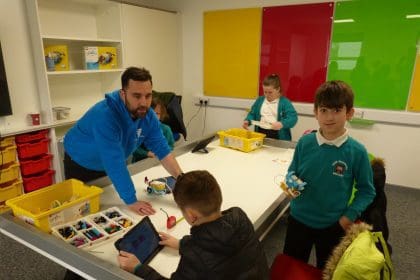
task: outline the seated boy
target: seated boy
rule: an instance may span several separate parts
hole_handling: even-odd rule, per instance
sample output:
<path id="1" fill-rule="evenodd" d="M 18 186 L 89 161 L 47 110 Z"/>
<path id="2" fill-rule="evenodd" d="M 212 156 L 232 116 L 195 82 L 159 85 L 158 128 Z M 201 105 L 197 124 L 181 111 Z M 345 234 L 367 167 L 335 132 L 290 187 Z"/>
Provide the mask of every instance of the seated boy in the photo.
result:
<path id="1" fill-rule="evenodd" d="M 208 171 L 190 171 L 178 178 L 173 193 L 175 201 L 182 211 L 186 221 L 191 225 L 190 235 L 185 236 L 180 240 L 160 231 L 162 240 L 160 244 L 179 250 L 181 258 L 176 271 L 172 274 L 170 279 L 268 279 L 268 267 L 266 257 L 256 235 L 252 224 L 248 217 L 240 208 L 234 207 L 221 212 L 222 196 L 220 188 L 216 180 Z M 145 279 L 166 279 L 148 265 L 142 265 L 135 255 L 120 250 L 119 260 L 120 267 Z"/>

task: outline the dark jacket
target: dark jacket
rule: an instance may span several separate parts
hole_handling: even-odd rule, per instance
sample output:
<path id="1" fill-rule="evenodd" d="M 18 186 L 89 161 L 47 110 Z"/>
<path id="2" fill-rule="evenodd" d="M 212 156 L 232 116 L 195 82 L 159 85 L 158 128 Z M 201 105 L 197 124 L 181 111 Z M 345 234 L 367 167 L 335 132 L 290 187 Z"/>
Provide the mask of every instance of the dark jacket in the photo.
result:
<path id="1" fill-rule="evenodd" d="M 387 204 L 387 200 L 384 188 L 385 188 L 386 176 L 385 168 L 383 160 L 376 158 L 371 161 L 371 163 L 373 174 L 373 179 L 376 192 L 376 196 L 372 202 L 361 215 L 360 220 L 368 224 L 372 225 L 374 231 L 381 231 L 385 240 L 387 243 L 390 253 L 392 252 L 392 248 L 388 242 L 389 230 L 386 216 Z"/>
<path id="2" fill-rule="evenodd" d="M 181 240 L 179 252 L 181 257 L 177 270 L 172 274 L 170 279 L 197 279 L 201 280 L 210 279 L 226 280 L 239 279 L 256 279 L 261 280 L 268 279 L 268 265 L 263 249 L 258 240 L 254 231 L 252 223 L 246 215 L 240 208 L 234 207 L 222 212 L 223 216 L 215 221 L 191 227 L 191 235 L 184 236 Z M 166 279 L 158 273 L 152 268 L 146 265 L 142 265 L 136 270 L 135 274 L 147 280 L 162 279 Z"/>

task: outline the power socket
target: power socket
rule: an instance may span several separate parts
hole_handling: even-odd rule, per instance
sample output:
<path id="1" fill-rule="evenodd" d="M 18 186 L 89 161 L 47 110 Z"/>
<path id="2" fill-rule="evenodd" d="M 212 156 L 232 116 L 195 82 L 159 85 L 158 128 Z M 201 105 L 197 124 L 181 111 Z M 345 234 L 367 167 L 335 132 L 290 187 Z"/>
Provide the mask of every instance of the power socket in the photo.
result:
<path id="1" fill-rule="evenodd" d="M 199 97 L 199 101 L 200 105 L 208 106 L 209 102 L 209 98 L 207 97 L 201 97 L 203 96 Z"/>

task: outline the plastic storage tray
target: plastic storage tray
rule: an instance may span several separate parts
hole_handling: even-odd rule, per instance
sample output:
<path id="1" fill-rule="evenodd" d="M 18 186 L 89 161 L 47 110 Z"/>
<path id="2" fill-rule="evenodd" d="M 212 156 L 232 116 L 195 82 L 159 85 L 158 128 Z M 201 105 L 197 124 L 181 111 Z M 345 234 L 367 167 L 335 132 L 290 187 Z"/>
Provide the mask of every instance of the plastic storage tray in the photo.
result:
<path id="1" fill-rule="evenodd" d="M 98 212 L 100 205 L 100 195 L 103 191 L 100 187 L 88 186 L 82 182 L 74 179 L 69 179 L 61 183 L 55 184 L 45 188 L 7 200 L 6 205 L 12 208 L 14 216 L 18 217 L 26 222 L 35 226 L 46 232 L 50 232 L 50 228 L 70 221 L 79 219 L 86 215 Z"/>
<path id="2" fill-rule="evenodd" d="M 26 159 L 28 158 L 37 156 L 48 153 L 48 149 L 49 139 L 43 139 L 41 140 L 36 142 L 20 143 L 17 144 L 18 148 L 18 155 L 20 159 Z"/>
<path id="3" fill-rule="evenodd" d="M 47 171 L 40 173 L 34 174 L 30 176 L 22 176 L 25 193 L 28 193 L 39 189 L 53 184 L 53 175 L 55 174 L 55 170 L 47 170 Z"/>
<path id="4" fill-rule="evenodd" d="M 16 136 L 15 139 L 16 143 L 26 143 L 34 141 L 42 140 L 43 139 L 47 139 L 48 131 L 49 130 L 41 130 L 39 131 L 38 131 L 22 134 Z"/>
<path id="5" fill-rule="evenodd" d="M 17 161 L 16 160 L 16 157 L 17 147 L 13 145 L 13 146 L 4 147 L 0 147 L 0 167 L 6 164 Z"/>
<path id="6" fill-rule="evenodd" d="M 70 244 L 78 248 L 82 248 L 119 235 L 125 232 L 134 225 L 133 219 L 129 217 L 116 207 L 112 207 L 98 213 L 90 215 L 74 221 L 61 225 L 56 226 L 52 228 L 53 234 Z"/>
<path id="7" fill-rule="evenodd" d="M 4 147 L 13 146 L 15 143 L 15 137 L 11 136 L 12 137 L 8 137 L 0 138 L 0 148 Z"/>
<path id="8" fill-rule="evenodd" d="M 217 132 L 220 138 L 220 144 L 221 146 L 239 150 L 245 152 L 249 152 L 261 147 L 263 144 L 263 139 L 265 138 L 265 134 L 250 131 L 245 129 L 239 128 L 233 128 L 223 131 L 219 131 Z"/>
<path id="9" fill-rule="evenodd" d="M 51 163 L 52 155 L 48 154 L 44 154 L 44 155 L 29 159 L 22 159 L 20 162 L 21 174 L 25 176 L 45 171 L 49 169 L 51 165 Z"/>
<path id="10" fill-rule="evenodd" d="M 22 194 L 22 181 L 20 180 L 16 180 L 11 182 L 3 184 L 0 185 L 0 213 L 1 213 L 9 209 L 9 207 L 5 206 L 5 201 L 9 199 L 14 198 Z"/>
<path id="11" fill-rule="evenodd" d="M 0 179 L 0 184 L 2 184 L 10 182 L 19 178 L 20 173 L 19 164 L 17 163 L 11 163 L 13 164 L 3 165 L 1 171 L 0 169 L 1 174 Z"/>

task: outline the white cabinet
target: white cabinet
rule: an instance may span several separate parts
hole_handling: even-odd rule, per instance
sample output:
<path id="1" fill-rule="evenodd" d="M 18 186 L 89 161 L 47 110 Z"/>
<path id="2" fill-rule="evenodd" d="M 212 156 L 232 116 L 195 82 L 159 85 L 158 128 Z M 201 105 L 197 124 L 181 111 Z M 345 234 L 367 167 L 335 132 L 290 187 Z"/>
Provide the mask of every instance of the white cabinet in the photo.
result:
<path id="1" fill-rule="evenodd" d="M 104 0 L 26 0 L 27 15 L 32 43 L 32 49 L 38 85 L 38 89 L 41 107 L 42 126 L 50 127 L 51 151 L 54 155 L 54 167 L 57 171 L 56 180 L 60 182 L 63 178 L 61 173 L 59 152 L 57 146 L 58 141 L 73 124 L 94 104 L 103 98 L 105 93 L 120 87 L 120 78 L 123 66 L 122 26 L 121 21 L 121 3 Z M 116 51 L 112 58 L 115 64 L 109 69 L 86 70 L 84 47 L 94 47 L 113 47 Z M 67 52 L 61 52 L 66 56 L 68 70 L 58 71 L 47 67 L 46 55 L 51 55 L 51 50 L 44 55 L 44 48 L 53 46 L 65 46 Z M 62 120 L 54 119 L 53 107 L 70 107 L 69 118 Z"/>
<path id="2" fill-rule="evenodd" d="M 69 0 L 65 1 L 49 0 L 27 0 L 28 12 L 34 15 L 32 33 L 34 37 L 39 36 L 39 44 L 34 43 L 38 40 L 33 38 L 35 50 L 38 45 L 38 55 L 42 61 L 43 71 L 47 75 L 46 90 L 47 95 L 45 99 L 50 106 L 48 114 L 52 113 L 51 109 L 56 106 L 71 107 L 69 119 L 55 121 L 52 115 L 46 118 L 57 127 L 70 124 L 82 116 L 90 106 L 103 98 L 104 93 L 118 88 L 123 62 L 121 20 L 121 4 L 116 2 L 101 0 Z M 85 46 L 110 47 L 116 48 L 116 55 L 113 59 L 117 62 L 112 69 L 100 70 L 85 70 L 84 51 Z M 44 53 L 44 47 L 63 45 L 67 47 L 68 71 L 47 71 Z"/>

